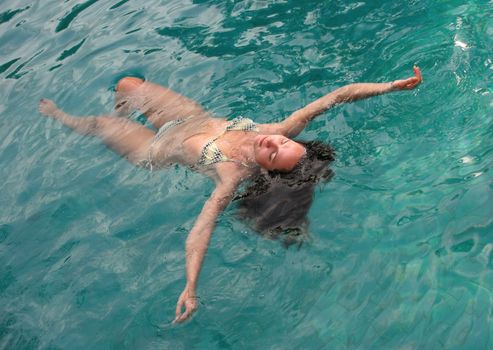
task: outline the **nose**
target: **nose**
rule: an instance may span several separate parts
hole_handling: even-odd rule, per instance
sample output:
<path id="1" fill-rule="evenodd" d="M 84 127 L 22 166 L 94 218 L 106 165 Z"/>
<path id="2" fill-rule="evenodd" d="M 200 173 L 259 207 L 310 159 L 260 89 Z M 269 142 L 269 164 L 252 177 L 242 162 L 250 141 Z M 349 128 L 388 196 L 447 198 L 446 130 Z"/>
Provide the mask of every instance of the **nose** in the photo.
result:
<path id="1" fill-rule="evenodd" d="M 269 137 L 268 136 L 264 142 L 264 146 L 269 149 L 272 149 L 277 147 L 277 146 L 274 140 L 273 140 Z"/>

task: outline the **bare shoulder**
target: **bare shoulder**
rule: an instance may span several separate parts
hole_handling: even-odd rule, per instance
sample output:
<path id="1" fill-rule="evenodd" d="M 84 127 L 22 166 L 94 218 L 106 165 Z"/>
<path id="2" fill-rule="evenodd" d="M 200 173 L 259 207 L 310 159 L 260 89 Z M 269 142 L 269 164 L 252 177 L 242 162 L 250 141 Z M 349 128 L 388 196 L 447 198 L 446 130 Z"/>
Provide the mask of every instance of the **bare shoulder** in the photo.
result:
<path id="1" fill-rule="evenodd" d="M 217 187 L 222 187 L 225 191 L 229 191 L 234 192 L 239 185 L 244 181 L 251 176 L 252 170 L 236 163 L 230 162 L 217 163 L 216 168 L 217 178 L 215 179 Z"/>
<path id="2" fill-rule="evenodd" d="M 280 122 L 278 123 L 258 124 L 257 124 L 260 134 L 271 135 L 282 135 L 287 136 L 287 133 L 286 135 L 287 130 L 284 122 Z"/>

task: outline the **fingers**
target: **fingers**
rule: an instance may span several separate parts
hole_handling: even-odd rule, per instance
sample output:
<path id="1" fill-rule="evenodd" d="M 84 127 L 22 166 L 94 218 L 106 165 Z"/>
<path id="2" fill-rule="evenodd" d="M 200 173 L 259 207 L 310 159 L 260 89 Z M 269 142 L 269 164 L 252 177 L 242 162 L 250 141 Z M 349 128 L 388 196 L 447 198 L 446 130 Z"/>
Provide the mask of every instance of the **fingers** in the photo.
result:
<path id="1" fill-rule="evenodd" d="M 176 313 L 176 317 L 173 323 L 182 323 L 189 319 L 194 312 L 196 311 L 197 307 L 197 305 L 195 301 L 191 302 L 187 302 L 183 303 L 184 302 L 179 302 L 179 305 L 177 305 Z M 181 313 L 181 310 L 184 305 L 186 309 L 184 313 Z"/>
<path id="2" fill-rule="evenodd" d="M 408 79 L 408 81 L 406 85 L 406 88 L 411 89 L 415 87 L 415 86 L 419 84 L 419 79 L 417 77 L 413 77 L 413 78 Z"/>
<path id="3" fill-rule="evenodd" d="M 185 312 L 180 316 L 176 318 L 175 319 L 173 322 L 175 324 L 179 324 L 185 322 L 191 315 L 193 311 L 191 312 L 189 312 L 188 310 Z"/>
<path id="4" fill-rule="evenodd" d="M 413 89 L 422 82 L 422 76 L 419 67 L 415 66 L 414 65 L 413 69 L 415 76 L 402 80 L 395 81 L 393 84 L 395 88 L 396 87 L 402 90 L 409 90 Z"/>
<path id="5" fill-rule="evenodd" d="M 407 86 L 411 84 L 413 84 L 417 81 L 417 77 L 410 77 L 412 78 L 408 78 L 403 81 L 403 85 Z"/>
<path id="6" fill-rule="evenodd" d="M 177 323 L 182 323 L 189 319 L 191 315 L 192 315 L 195 310 L 195 308 L 189 307 L 191 308 L 187 308 L 185 312 L 177 319 L 174 321 Z"/>
<path id="7" fill-rule="evenodd" d="M 413 65 L 413 69 L 415 76 L 402 81 L 401 80 L 399 85 L 401 89 L 404 89 L 409 90 L 414 88 L 422 82 L 422 76 L 419 67 Z"/>
<path id="8" fill-rule="evenodd" d="M 176 309 L 175 312 L 175 320 L 172 322 L 175 322 L 180 318 L 181 312 L 183 306 L 183 302 L 180 297 L 180 299 L 177 303 Z"/>
<path id="9" fill-rule="evenodd" d="M 422 77 L 421 72 L 418 66 L 414 65 L 416 66 L 413 66 L 413 70 L 415 74 L 415 75 L 419 82 L 423 81 L 422 80 Z"/>

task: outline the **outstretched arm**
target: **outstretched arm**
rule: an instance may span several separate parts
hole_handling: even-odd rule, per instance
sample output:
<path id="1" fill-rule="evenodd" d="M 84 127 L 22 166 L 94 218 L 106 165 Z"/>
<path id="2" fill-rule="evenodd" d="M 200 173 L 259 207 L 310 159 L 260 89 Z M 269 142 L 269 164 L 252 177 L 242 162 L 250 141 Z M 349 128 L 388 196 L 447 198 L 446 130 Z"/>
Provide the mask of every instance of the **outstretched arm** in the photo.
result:
<path id="1" fill-rule="evenodd" d="M 237 187 L 237 182 L 229 180 L 228 182 L 220 182 L 204 205 L 194 225 L 187 238 L 186 245 L 186 276 L 187 282 L 185 288 L 181 294 L 177 303 L 176 310 L 176 317 L 174 322 L 180 323 L 186 321 L 198 307 L 198 302 L 196 294 L 197 283 L 202 264 L 216 223 L 216 220 L 219 215 L 229 203 Z M 184 306 L 185 311 L 181 312 Z"/>
<path id="2" fill-rule="evenodd" d="M 418 67 L 414 66 L 414 70 L 415 76 L 407 79 L 384 83 L 360 83 L 350 84 L 340 88 L 318 99 L 304 107 L 296 111 L 280 124 L 283 134 L 289 137 L 297 136 L 305 127 L 308 123 L 318 115 L 338 104 L 350 102 L 394 91 L 405 90 L 410 90 L 420 84 L 422 80 L 421 73 Z"/>

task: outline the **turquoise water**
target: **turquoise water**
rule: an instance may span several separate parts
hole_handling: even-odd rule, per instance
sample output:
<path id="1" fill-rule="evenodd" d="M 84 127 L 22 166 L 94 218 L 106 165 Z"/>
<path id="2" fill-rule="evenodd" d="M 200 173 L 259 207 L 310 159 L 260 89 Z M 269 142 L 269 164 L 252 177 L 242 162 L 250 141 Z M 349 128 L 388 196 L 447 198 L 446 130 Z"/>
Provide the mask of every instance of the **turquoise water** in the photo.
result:
<path id="1" fill-rule="evenodd" d="M 493 120 L 493 3 L 489 1 L 202 1 L 25 1 L 0 1 L 0 179 L 0 349 L 493 349 Z M 332 109 L 315 121 L 301 137 L 331 142 L 338 152 L 334 179 L 317 192 L 311 212 L 311 242 L 300 249 L 283 249 L 279 243 L 261 238 L 235 217 L 231 207 L 220 219 L 200 278 L 200 310 L 188 324 L 171 326 L 177 298 L 184 286 L 184 240 L 213 184 L 205 178 L 180 167 L 152 174 L 125 163 L 94 139 L 81 137 L 36 112 L 40 97 L 52 98 L 63 108 L 76 115 L 100 114 L 112 110 L 114 82 L 126 74 L 142 76 L 188 95 L 219 116 L 245 115 L 263 122 L 276 121 L 331 90 L 353 81 L 386 81 L 410 76 L 415 62 L 421 67 L 425 81 L 416 91 L 391 94 Z"/>

